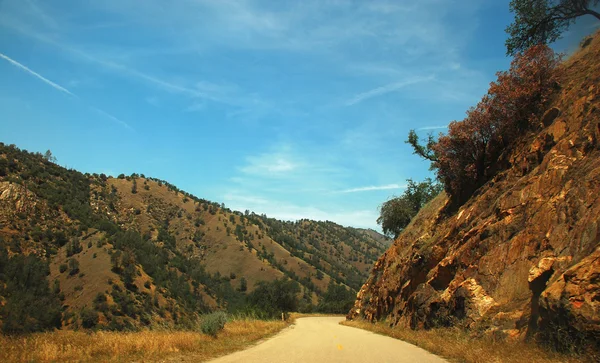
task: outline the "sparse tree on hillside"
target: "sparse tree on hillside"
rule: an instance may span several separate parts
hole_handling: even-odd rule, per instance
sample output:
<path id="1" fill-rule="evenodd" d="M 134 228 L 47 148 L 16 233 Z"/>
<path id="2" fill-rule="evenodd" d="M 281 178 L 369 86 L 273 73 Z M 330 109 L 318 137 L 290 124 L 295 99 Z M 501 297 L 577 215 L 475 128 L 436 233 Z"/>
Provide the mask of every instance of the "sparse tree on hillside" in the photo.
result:
<path id="1" fill-rule="evenodd" d="M 239 291 L 243 292 L 247 291 L 247 281 L 244 276 L 240 280 L 240 284 Z"/>
<path id="2" fill-rule="evenodd" d="M 56 158 L 55 158 L 50 150 L 48 150 L 44 153 L 43 157 L 48 161 L 54 163 L 56 162 Z"/>
<path id="3" fill-rule="evenodd" d="M 570 25 L 574 23 L 577 18 L 586 15 L 591 15 L 600 20 L 600 13 L 592 9 L 599 4 L 600 0 L 511 0 L 510 7 L 511 12 L 515 13 L 515 21 L 505 30 L 511 37 L 506 41 L 507 55 L 513 55 L 530 47 L 531 46 L 551 43 L 560 38 L 561 34 L 568 29 Z"/>
<path id="4" fill-rule="evenodd" d="M 79 264 L 78 260 L 72 258 L 68 260 L 69 273 L 70 275 L 74 275 L 78 273 L 79 271 Z"/>

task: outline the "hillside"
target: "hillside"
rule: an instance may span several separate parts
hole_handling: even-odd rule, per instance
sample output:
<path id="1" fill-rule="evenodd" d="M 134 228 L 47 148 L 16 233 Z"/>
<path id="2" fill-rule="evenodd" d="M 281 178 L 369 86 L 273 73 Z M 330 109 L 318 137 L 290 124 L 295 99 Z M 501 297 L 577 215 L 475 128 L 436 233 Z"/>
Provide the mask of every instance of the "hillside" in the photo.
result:
<path id="1" fill-rule="evenodd" d="M 600 38 L 597 34 L 593 40 L 559 67 L 562 72 L 552 101 L 541 119 L 539 127 L 521 136 L 506 156 L 509 165 L 482 186 L 457 210 L 448 213 L 449 198 L 444 192 L 425 206 L 375 265 L 368 280 L 360 290 L 355 305 L 348 315 L 348 319 L 363 318 L 372 321 L 386 321 L 391 326 L 409 327 L 413 329 L 458 326 L 473 333 L 512 339 L 534 339 L 555 349 L 585 351 L 595 356 L 600 352 L 600 146 Z"/>
<path id="2" fill-rule="evenodd" d="M 61 299 L 63 325 L 85 326 L 85 317 L 90 316 L 90 326 L 98 324 L 115 329 L 163 322 L 184 324 L 195 314 L 217 309 L 235 310 L 243 307 L 245 296 L 253 291 L 259 282 L 287 278 L 296 281 L 300 288 L 301 308 L 311 311 L 333 284 L 356 292 L 367 276 L 370 267 L 386 248 L 384 237 L 328 222 L 309 221 L 285 222 L 248 212 L 234 212 L 222 205 L 195 197 L 164 181 L 137 175 L 113 177 L 85 174 L 63 168 L 47 157 L 0 144 L 0 257 L 13 261 L 7 271 L 0 270 L 0 278 L 14 274 L 15 279 L 21 279 L 31 262 L 43 272 L 43 261 L 49 261 L 48 280 L 52 289 L 44 293 Z M 19 288 L 8 283 L 0 291 L 0 306 L 8 307 Z M 19 260 L 19 256 L 32 256 L 35 260 Z"/>

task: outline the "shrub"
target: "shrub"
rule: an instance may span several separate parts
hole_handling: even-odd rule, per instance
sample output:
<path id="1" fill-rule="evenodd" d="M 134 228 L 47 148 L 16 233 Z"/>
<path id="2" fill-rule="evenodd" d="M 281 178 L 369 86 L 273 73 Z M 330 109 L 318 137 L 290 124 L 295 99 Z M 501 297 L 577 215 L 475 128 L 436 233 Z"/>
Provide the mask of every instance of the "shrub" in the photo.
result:
<path id="1" fill-rule="evenodd" d="M 61 264 L 59 267 L 59 269 L 60 273 L 64 273 L 67 269 L 69 267 L 65 264 Z"/>
<path id="2" fill-rule="evenodd" d="M 88 329 L 95 327 L 97 325 L 99 316 L 97 312 L 93 310 L 86 307 L 85 307 L 81 310 L 80 314 L 80 318 L 82 327 Z"/>
<path id="3" fill-rule="evenodd" d="M 69 273 L 71 275 L 76 275 L 79 271 L 79 264 L 78 260 L 72 258 L 68 260 L 68 266 L 70 270 Z"/>
<path id="4" fill-rule="evenodd" d="M 201 323 L 201 329 L 202 333 L 215 337 L 219 331 L 223 329 L 227 320 L 227 316 L 226 313 L 220 311 L 213 313 L 209 314 L 203 317 Z"/>

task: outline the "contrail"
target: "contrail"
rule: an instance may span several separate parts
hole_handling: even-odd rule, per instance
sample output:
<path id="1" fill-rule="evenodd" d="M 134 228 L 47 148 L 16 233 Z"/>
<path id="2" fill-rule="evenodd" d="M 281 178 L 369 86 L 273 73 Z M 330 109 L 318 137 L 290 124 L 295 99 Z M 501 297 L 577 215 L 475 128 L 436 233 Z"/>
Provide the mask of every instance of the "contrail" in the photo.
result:
<path id="1" fill-rule="evenodd" d="M 56 89 L 69 95 L 73 97 L 78 97 L 65 88 L 53 82 L 27 67 L 20 63 L 1 53 L 0 54 L 0 58 L 4 59 L 15 66 L 25 71 L 51 86 Z"/>

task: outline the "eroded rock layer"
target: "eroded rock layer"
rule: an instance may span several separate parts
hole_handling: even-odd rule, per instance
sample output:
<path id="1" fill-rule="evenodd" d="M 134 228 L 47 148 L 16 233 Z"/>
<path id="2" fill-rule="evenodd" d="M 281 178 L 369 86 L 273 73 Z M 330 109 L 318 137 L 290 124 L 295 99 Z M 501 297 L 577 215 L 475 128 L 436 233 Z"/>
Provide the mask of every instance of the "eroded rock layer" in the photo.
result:
<path id="1" fill-rule="evenodd" d="M 600 37 L 596 36 L 592 43 L 562 65 L 563 74 L 557 96 L 542 118 L 539 129 L 524 137 L 508 156 L 510 167 L 483 186 L 456 213 L 449 215 L 443 212 L 448 199 L 443 193 L 423 209 L 390 248 L 376 263 L 368 280 L 357 295 L 357 301 L 347 317 L 386 320 L 389 324 L 415 328 L 427 328 L 439 326 L 460 326 L 479 333 L 518 339 L 534 337 L 555 347 L 567 349 L 578 347 L 593 351 L 600 351 Z"/>

